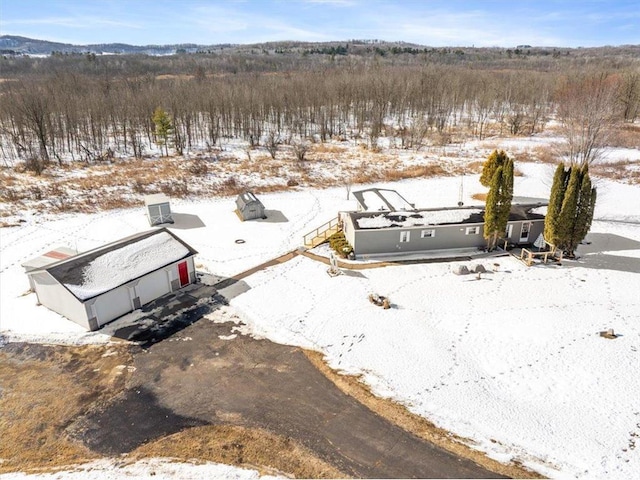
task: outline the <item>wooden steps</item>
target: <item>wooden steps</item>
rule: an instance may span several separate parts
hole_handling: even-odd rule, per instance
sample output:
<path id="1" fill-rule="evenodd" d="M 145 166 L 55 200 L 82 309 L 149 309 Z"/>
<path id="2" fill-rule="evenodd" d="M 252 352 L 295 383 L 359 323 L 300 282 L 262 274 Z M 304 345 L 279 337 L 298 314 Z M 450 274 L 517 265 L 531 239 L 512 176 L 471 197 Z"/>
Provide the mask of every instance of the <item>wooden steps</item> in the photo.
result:
<path id="1" fill-rule="evenodd" d="M 304 246 L 307 248 L 313 248 L 323 243 L 332 235 L 340 231 L 341 231 L 341 226 L 338 218 L 335 218 L 305 235 L 304 236 Z"/>

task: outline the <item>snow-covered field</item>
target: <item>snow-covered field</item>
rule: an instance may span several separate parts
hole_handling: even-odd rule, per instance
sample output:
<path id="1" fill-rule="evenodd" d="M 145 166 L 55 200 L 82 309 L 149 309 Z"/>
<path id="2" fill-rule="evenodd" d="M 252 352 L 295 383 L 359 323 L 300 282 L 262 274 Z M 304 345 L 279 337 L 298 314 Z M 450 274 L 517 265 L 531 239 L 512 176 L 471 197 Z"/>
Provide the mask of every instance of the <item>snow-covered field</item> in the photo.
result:
<path id="1" fill-rule="evenodd" d="M 640 380 L 640 268 L 635 271 L 640 255 L 640 187 L 598 180 L 598 202 L 592 232 L 619 236 L 633 240 L 620 251 L 610 244 L 605 249 L 559 265 L 528 267 L 509 257 L 471 262 L 484 264 L 490 272 L 481 277 L 453 275 L 457 262 L 398 266 L 347 272 L 333 279 L 326 273 L 327 266 L 301 256 L 243 279 L 252 288 L 232 300 L 231 306 L 254 335 L 322 351 L 332 367 L 348 373 L 360 373 L 375 393 L 398 401 L 502 461 L 516 460 L 550 477 L 633 478 L 640 467 Z M 356 208 L 343 187 L 323 190 L 301 190 L 260 196 L 270 218 L 265 221 L 240 222 L 234 213 L 234 198 L 171 202 L 177 221 L 172 230 L 197 250 L 196 268 L 219 275 L 233 275 L 300 246 L 303 235 L 334 217 L 338 210 Z M 19 264 L 62 244 L 83 251 L 149 228 L 142 208 L 87 215 L 59 216 L 47 219 L 25 216 L 22 226 L 1 229 L 0 282 L 1 286 L 0 335 L 7 340 L 78 343 L 108 341 L 108 335 L 88 332 L 37 304 Z M 416 180 L 376 186 L 396 189 L 419 208 L 457 205 L 461 179 L 453 177 Z M 518 164 L 524 175 L 515 179 L 515 195 L 547 198 L 553 172 L 552 165 Z M 464 176 L 464 205 L 478 204 L 470 196 L 483 190 L 476 174 Z M 622 258 L 627 268 L 610 267 L 592 268 L 592 261 L 606 257 Z M 393 308 L 384 311 L 368 302 L 369 292 L 390 297 Z M 620 336 L 612 341 L 599 336 L 597 332 L 613 327 Z"/>

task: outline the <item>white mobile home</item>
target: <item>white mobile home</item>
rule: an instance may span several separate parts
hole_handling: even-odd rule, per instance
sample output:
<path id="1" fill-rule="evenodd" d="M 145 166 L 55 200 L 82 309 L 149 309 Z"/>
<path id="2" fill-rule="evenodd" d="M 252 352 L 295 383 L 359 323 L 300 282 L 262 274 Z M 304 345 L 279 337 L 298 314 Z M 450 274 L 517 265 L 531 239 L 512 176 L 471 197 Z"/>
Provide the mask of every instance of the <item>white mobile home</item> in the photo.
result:
<path id="1" fill-rule="evenodd" d="M 107 323 L 148 303 L 166 294 L 177 290 L 195 281 L 195 267 L 193 257 L 197 252 L 167 229 L 163 228 L 131 236 L 93 250 L 69 257 L 50 264 L 34 268 L 27 272 L 39 303 L 90 330 L 96 330 Z"/>
<path id="2" fill-rule="evenodd" d="M 478 248 L 483 248 L 487 245 L 483 235 L 484 223 L 484 209 L 480 207 L 455 207 L 442 209 L 422 209 L 410 211 L 383 211 L 341 212 L 340 218 L 345 237 L 354 250 L 356 257 L 364 255 L 370 256 L 421 252 L 439 250 Z M 534 211 L 543 204 L 512 205 L 503 240 L 512 245 L 530 245 L 543 232 L 545 216 Z"/>

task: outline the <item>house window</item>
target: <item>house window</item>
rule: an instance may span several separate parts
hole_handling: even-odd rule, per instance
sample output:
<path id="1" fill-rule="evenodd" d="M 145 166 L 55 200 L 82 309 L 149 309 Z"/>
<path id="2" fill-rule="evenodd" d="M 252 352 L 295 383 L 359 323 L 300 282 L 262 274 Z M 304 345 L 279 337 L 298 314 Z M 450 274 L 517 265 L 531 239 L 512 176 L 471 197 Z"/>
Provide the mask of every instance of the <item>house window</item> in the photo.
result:
<path id="1" fill-rule="evenodd" d="M 528 222 L 524 222 L 522 225 L 520 237 L 520 242 L 524 242 L 528 241 L 531 225 L 532 224 Z"/>
<path id="2" fill-rule="evenodd" d="M 410 241 L 410 231 L 401 231 L 400 234 L 400 241 L 401 243 L 405 243 Z"/>
<path id="3" fill-rule="evenodd" d="M 431 238 L 435 236 L 435 229 L 430 229 L 428 230 L 422 230 L 421 233 L 421 238 Z"/>
<path id="4" fill-rule="evenodd" d="M 505 238 L 507 238 L 507 239 L 511 237 L 513 229 L 513 224 L 508 224 L 505 231 Z"/>
<path id="5" fill-rule="evenodd" d="M 473 227 L 467 227 L 466 230 L 466 235 L 474 235 L 479 234 L 480 230 L 480 228 L 479 226 L 475 226 Z"/>

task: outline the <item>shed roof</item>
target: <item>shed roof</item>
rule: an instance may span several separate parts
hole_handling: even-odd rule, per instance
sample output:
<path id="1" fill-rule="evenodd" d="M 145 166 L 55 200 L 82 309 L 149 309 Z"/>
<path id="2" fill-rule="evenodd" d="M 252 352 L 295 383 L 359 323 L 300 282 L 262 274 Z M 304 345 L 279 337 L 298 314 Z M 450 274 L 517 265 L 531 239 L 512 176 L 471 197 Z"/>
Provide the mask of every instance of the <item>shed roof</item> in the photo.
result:
<path id="1" fill-rule="evenodd" d="M 73 256 L 35 270 L 29 273 L 45 270 L 81 301 L 88 300 L 182 259 L 194 255 L 196 251 L 167 229 L 163 228 L 145 232 L 128 237 L 84 253 Z"/>
<path id="2" fill-rule="evenodd" d="M 389 228 L 407 228 L 429 226 L 484 223 L 484 207 L 452 207 L 450 208 L 422 209 L 413 211 L 387 212 L 348 212 L 356 230 L 367 230 Z M 520 204 L 512 205 L 508 221 L 514 221 L 544 219 L 544 215 L 532 211 L 542 205 L 538 203 L 524 205 Z"/>
<path id="3" fill-rule="evenodd" d="M 162 204 L 164 203 L 168 203 L 170 202 L 170 198 L 166 195 L 161 193 L 156 193 L 158 194 L 153 194 L 145 195 L 144 198 L 145 206 Z"/>
<path id="4" fill-rule="evenodd" d="M 243 201 L 245 205 L 248 205 L 255 202 L 261 204 L 260 200 L 250 191 L 249 191 L 239 194 L 239 198 Z"/>

